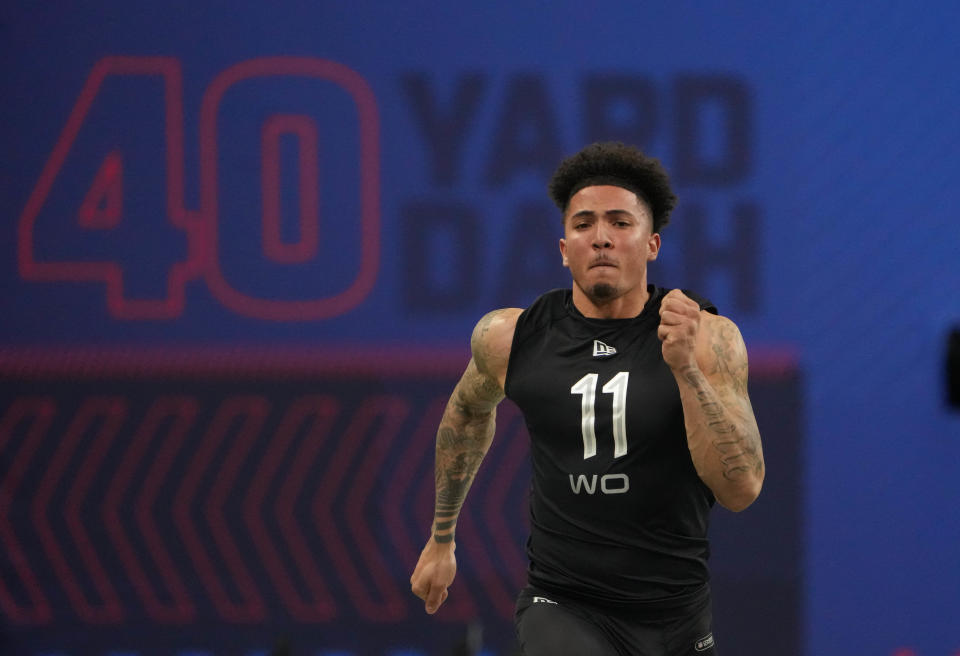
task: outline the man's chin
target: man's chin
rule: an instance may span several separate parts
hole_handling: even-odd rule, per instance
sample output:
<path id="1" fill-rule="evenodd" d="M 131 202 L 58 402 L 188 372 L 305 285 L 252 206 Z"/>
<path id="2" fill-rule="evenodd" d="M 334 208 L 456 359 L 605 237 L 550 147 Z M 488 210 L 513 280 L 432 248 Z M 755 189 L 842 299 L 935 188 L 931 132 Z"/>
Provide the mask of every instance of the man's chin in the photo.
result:
<path id="1" fill-rule="evenodd" d="M 609 301 L 615 298 L 619 295 L 618 289 L 614 286 L 608 283 L 598 283 L 587 289 L 587 294 L 594 303 L 601 303 Z"/>

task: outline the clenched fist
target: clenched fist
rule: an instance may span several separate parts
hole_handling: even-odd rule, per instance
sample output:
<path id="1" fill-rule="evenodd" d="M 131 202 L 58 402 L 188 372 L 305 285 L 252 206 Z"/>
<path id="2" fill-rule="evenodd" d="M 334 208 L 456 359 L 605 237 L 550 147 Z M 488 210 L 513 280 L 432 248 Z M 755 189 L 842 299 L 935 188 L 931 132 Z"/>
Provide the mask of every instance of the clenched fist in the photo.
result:
<path id="1" fill-rule="evenodd" d="M 430 614 L 435 613 L 448 596 L 448 588 L 453 582 L 457 567 L 454 552 L 454 543 L 438 544 L 431 537 L 422 552 L 413 574 L 410 579 L 412 591 L 425 602 L 425 611 Z"/>
<path id="2" fill-rule="evenodd" d="M 662 352 L 664 360 L 673 370 L 679 371 L 691 366 L 696 366 L 695 349 L 700 328 L 701 314 L 699 304 L 685 295 L 681 290 L 673 289 L 663 299 L 660 306 L 660 323 L 657 334 L 662 343 Z"/>

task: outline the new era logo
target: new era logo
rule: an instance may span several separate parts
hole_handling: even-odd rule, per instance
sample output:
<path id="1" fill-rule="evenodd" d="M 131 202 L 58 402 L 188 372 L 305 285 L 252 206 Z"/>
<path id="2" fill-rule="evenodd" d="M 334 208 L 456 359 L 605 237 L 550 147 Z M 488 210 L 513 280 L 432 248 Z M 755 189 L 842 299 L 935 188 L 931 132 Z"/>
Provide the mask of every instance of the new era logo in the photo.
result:
<path id="1" fill-rule="evenodd" d="M 594 340 L 593 345 L 593 357 L 608 357 L 617 353 L 617 349 L 598 340 Z"/>

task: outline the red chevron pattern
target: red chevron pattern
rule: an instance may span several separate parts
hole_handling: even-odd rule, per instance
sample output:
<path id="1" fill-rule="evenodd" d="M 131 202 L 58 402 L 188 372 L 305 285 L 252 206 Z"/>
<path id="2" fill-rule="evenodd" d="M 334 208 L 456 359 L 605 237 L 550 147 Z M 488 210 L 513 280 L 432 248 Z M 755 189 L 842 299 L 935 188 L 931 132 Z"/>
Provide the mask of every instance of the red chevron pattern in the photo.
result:
<path id="1" fill-rule="evenodd" d="M 323 623 L 342 619 L 386 625 L 422 616 L 422 605 L 409 591 L 408 577 L 428 532 L 433 504 L 433 443 L 450 381 L 413 388 L 399 385 L 371 395 L 358 387 L 340 390 L 335 382 L 320 386 L 318 393 L 281 397 L 254 383 L 227 395 L 209 386 L 130 385 L 132 392 L 110 395 L 94 393 L 7 397 L 0 406 L 0 542 L 9 562 L 0 566 L 0 610 L 11 625 L 41 626 L 65 620 L 91 625 L 116 625 L 141 618 L 157 624 L 184 625 L 217 619 L 232 624 L 258 624 L 286 617 L 301 623 Z M 474 485 L 461 521 L 460 577 L 438 620 L 459 623 L 486 612 L 509 619 L 522 577 L 527 479 L 525 432 L 516 411 L 505 406 L 488 461 Z"/>
<path id="2" fill-rule="evenodd" d="M 324 580 L 323 565 L 315 559 L 294 513 L 294 509 L 311 467 L 315 466 L 319 447 L 326 438 L 339 411 L 339 404 L 333 397 L 311 396 L 298 399 L 293 403 L 270 442 L 267 452 L 253 479 L 250 489 L 244 500 L 244 515 L 250 535 L 269 575 L 291 616 L 301 622 L 322 622 L 336 617 L 336 605 Z M 270 532 L 264 518 L 263 509 L 266 505 L 270 482 L 282 477 L 284 481 L 274 507 L 274 515 L 277 519 L 277 531 L 290 551 L 294 564 L 293 568 L 285 565 L 279 549 L 270 538 Z M 297 432 L 304 426 L 306 434 L 296 453 L 289 471 L 281 472 L 284 457 L 292 447 Z M 295 581 L 300 576 L 310 595 L 307 599 L 298 591 Z M 285 475 L 278 477 L 278 471 Z"/>
<path id="3" fill-rule="evenodd" d="M 41 442 L 45 439 L 56 410 L 55 402 L 49 397 L 37 398 L 19 398 L 13 401 L 0 421 L 0 452 L 10 463 L 0 480 L 0 540 L 12 566 L 11 575 L 15 575 L 28 600 L 28 605 L 16 599 L 7 581 L 0 579 L 0 608 L 11 621 L 18 624 L 45 624 L 52 620 L 51 606 L 29 561 L 24 547 L 25 539 L 17 537 L 17 532 L 10 517 L 15 498 Z M 20 448 L 11 458 L 7 455 L 15 430 L 28 417 L 30 422 Z"/>
<path id="4" fill-rule="evenodd" d="M 148 614 L 154 621 L 173 624 L 189 623 L 196 617 L 195 606 L 191 600 L 182 575 L 178 572 L 153 513 L 160 489 L 169 472 L 172 462 L 183 446 L 188 431 L 196 421 L 198 406 L 197 401 L 184 397 L 160 397 L 149 407 L 142 422 L 134 434 L 110 484 L 102 508 L 102 517 L 109 536 L 129 580 Z M 123 526 L 121 509 L 130 503 L 127 492 L 133 484 L 135 475 L 150 446 L 156 440 L 162 444 L 141 482 L 140 488 L 133 503 L 136 522 L 151 559 L 147 566 L 137 556 L 133 541 Z M 165 602 L 149 579 L 148 570 L 154 570 L 159 574 L 157 582 L 165 587 L 170 600 Z M 167 420 L 173 420 L 165 435 L 160 433 L 162 423 Z"/>
<path id="5" fill-rule="evenodd" d="M 243 561 L 223 513 L 223 506 L 239 465 L 249 450 L 253 439 L 262 426 L 269 408 L 267 401 L 259 396 L 228 398 L 222 403 L 201 440 L 199 451 L 191 462 L 185 480 L 177 493 L 174 511 L 176 521 L 201 581 L 221 616 L 228 621 L 240 623 L 262 621 L 266 613 L 263 600 L 253 581 L 249 568 Z M 211 490 L 201 492 L 201 479 L 218 455 L 218 450 L 232 425 L 237 419 L 242 422 L 233 441 L 226 444 L 222 465 L 217 469 L 216 478 Z M 203 516 L 218 552 L 216 560 L 203 540 L 190 512 L 193 501 L 198 495 L 206 497 L 203 506 Z M 222 561 L 226 572 L 218 571 L 217 561 Z"/>
<path id="6" fill-rule="evenodd" d="M 314 509 L 324 544 L 349 598 L 363 618 L 373 621 L 397 621 L 405 615 L 406 607 L 405 600 L 384 564 L 384 558 L 376 549 L 376 542 L 361 522 L 366 495 L 386 452 L 386 442 L 394 437 L 408 409 L 405 402 L 397 398 L 376 397 L 365 401 L 363 412 L 357 413 L 347 428 L 325 472 L 321 474 L 320 490 L 314 501 Z M 366 545 L 360 549 L 350 549 L 344 539 L 345 534 L 352 534 L 354 545 Z M 364 451 L 366 458 L 356 459 L 361 444 L 366 444 Z M 346 508 L 342 519 L 336 516 L 334 508 Z M 371 594 L 369 588 L 375 588 L 377 593 Z M 363 439 L 369 433 L 373 438 Z"/>
<path id="7" fill-rule="evenodd" d="M 82 497 L 112 440 L 116 437 L 126 413 L 126 407 L 123 399 L 94 396 L 86 399 L 79 407 L 54 452 L 52 460 L 39 484 L 32 506 L 34 524 L 45 553 L 78 616 L 87 623 L 115 623 L 121 621 L 124 615 L 121 602 L 84 527 L 80 514 Z M 63 516 L 72 539 L 68 540 L 62 532 L 58 535 L 52 524 L 49 509 L 63 479 L 72 479 L 73 483 L 65 499 L 61 501 Z M 86 456 L 78 466 L 73 460 L 82 442 L 90 444 Z M 91 599 L 88 592 L 92 587 L 100 599 Z M 72 563 L 68 553 L 75 554 L 80 561 Z M 79 573 L 75 568 L 78 564 L 81 568 Z"/>

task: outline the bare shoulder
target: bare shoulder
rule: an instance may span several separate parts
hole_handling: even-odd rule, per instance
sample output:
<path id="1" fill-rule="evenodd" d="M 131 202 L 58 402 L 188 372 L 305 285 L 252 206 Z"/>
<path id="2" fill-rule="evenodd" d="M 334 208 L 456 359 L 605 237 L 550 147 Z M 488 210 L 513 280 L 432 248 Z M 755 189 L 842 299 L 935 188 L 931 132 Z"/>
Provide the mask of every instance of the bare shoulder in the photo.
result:
<path id="1" fill-rule="evenodd" d="M 475 326 L 471 339 L 471 348 L 474 361 L 481 372 L 497 380 L 502 384 L 505 376 L 517 320 L 523 310 L 519 308 L 504 308 L 492 311 L 483 316 Z"/>
<path id="2" fill-rule="evenodd" d="M 708 378 L 721 380 L 732 386 L 735 391 L 746 394 L 748 363 L 746 346 L 741 333 L 736 324 L 725 316 L 712 314 L 704 311 L 701 315 L 700 331 L 696 347 L 698 364 Z"/>

